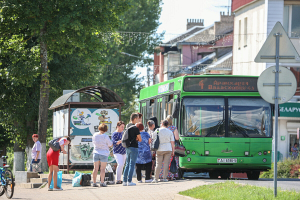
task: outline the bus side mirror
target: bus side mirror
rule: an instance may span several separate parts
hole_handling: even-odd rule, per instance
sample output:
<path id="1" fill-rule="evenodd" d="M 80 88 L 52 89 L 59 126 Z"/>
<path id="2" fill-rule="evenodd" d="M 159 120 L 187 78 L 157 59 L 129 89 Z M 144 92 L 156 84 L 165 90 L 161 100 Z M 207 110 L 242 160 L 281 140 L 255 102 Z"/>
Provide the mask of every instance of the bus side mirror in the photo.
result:
<path id="1" fill-rule="evenodd" d="M 178 96 L 177 98 L 173 104 L 172 114 L 173 118 L 178 118 L 179 116 L 179 111 L 180 103 L 180 99 Z"/>

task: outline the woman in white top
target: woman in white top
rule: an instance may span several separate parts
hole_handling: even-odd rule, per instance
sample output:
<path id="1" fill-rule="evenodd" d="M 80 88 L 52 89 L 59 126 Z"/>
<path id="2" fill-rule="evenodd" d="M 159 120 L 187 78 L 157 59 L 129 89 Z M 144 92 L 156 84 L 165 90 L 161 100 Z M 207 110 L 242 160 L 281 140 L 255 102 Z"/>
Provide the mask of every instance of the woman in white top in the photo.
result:
<path id="1" fill-rule="evenodd" d="M 100 187 L 107 187 L 107 186 L 104 182 L 106 165 L 108 161 L 109 151 L 109 146 L 110 148 L 113 144 L 108 135 L 104 134 L 106 133 L 108 129 L 106 124 L 102 123 L 103 124 L 100 124 L 98 128 L 100 132 L 95 133 L 92 138 L 93 146 L 94 144 L 93 159 L 94 164 L 93 175 L 93 187 L 98 187 L 97 183 L 96 185 L 96 180 L 99 167 L 101 161 L 101 165 L 100 174 L 101 180 Z"/>
<path id="2" fill-rule="evenodd" d="M 170 157 L 174 156 L 175 144 L 173 132 L 168 129 L 168 121 L 164 119 L 161 123 L 161 128 L 157 129 L 153 134 L 152 139 L 153 137 L 153 141 L 155 141 L 158 133 L 159 138 L 159 142 L 160 142 L 158 150 L 156 152 L 156 161 L 155 174 L 155 178 L 152 182 L 152 183 L 156 183 L 158 182 L 160 170 L 163 162 L 165 163 L 163 173 L 163 177 L 162 182 L 167 182 L 168 180 L 166 179 L 168 172 Z"/>

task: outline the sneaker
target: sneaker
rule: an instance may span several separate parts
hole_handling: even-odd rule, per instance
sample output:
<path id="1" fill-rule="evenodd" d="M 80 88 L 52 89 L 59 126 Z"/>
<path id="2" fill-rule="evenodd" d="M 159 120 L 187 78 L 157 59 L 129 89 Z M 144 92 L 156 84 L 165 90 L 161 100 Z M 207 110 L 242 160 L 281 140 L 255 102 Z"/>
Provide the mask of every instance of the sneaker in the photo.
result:
<path id="1" fill-rule="evenodd" d="M 100 186 L 95 183 L 93 183 L 92 187 L 98 187 Z"/>
<path id="2" fill-rule="evenodd" d="M 102 183 L 100 183 L 100 187 L 107 187 L 106 183 L 104 182 Z"/>
<path id="3" fill-rule="evenodd" d="M 139 181 L 137 182 L 139 183 L 143 183 L 143 181 L 141 180 Z"/>
<path id="4" fill-rule="evenodd" d="M 48 191 L 53 191 L 53 189 L 52 188 L 48 188 Z"/>
<path id="5" fill-rule="evenodd" d="M 121 184 L 124 183 L 120 180 L 119 180 L 115 183 L 117 184 Z"/>
<path id="6" fill-rule="evenodd" d="M 145 180 L 145 183 L 150 183 L 154 180 L 150 179 L 149 180 Z"/>
<path id="7" fill-rule="evenodd" d="M 127 186 L 127 182 L 123 182 L 123 186 Z"/>
<path id="8" fill-rule="evenodd" d="M 128 182 L 128 186 L 136 186 L 136 184 L 132 182 Z"/>
<path id="9" fill-rule="evenodd" d="M 158 183 L 158 180 L 155 179 L 151 182 L 154 183 Z"/>
<path id="10" fill-rule="evenodd" d="M 162 182 L 168 182 L 168 180 L 166 179 L 162 179 Z"/>

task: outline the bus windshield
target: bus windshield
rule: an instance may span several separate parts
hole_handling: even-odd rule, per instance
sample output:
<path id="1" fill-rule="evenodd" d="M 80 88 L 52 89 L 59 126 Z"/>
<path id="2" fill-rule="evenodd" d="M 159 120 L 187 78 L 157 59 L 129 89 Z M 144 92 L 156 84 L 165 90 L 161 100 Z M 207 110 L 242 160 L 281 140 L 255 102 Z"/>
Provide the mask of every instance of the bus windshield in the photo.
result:
<path id="1" fill-rule="evenodd" d="M 225 136 L 225 118 L 224 120 L 225 113 L 224 98 L 184 98 L 183 103 L 183 123 L 182 130 L 181 134 L 188 136 L 207 136 L 216 137 Z"/>
<path id="2" fill-rule="evenodd" d="M 271 105 L 260 98 L 223 98 L 219 97 L 213 98 L 197 97 L 187 97 L 183 99 L 182 114 L 181 112 L 182 119 L 180 135 L 184 136 L 207 137 L 258 137 L 271 137 Z M 228 116 L 224 115 L 226 110 L 228 112 Z"/>
<path id="3" fill-rule="evenodd" d="M 229 137 L 271 137 L 270 131 L 271 122 L 270 124 L 271 115 L 271 110 L 270 105 L 262 99 L 258 99 L 254 98 L 253 99 L 239 98 L 228 98 L 228 105 L 229 113 L 228 111 L 229 125 Z"/>

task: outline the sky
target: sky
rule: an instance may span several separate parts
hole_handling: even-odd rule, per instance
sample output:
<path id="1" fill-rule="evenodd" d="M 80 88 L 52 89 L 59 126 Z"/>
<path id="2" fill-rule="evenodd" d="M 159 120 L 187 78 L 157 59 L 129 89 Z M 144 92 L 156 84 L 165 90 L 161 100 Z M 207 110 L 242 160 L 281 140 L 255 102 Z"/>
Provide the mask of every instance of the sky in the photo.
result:
<path id="1" fill-rule="evenodd" d="M 220 20 L 220 11 L 227 13 L 228 7 L 219 7 L 222 6 L 228 6 L 228 4 L 231 4 L 231 0 L 163 0 L 162 10 L 161 15 L 159 20 L 161 24 L 160 25 L 157 30 L 157 33 L 165 32 L 165 36 L 164 41 L 172 38 L 186 31 L 187 19 L 204 19 L 204 26 L 208 26 L 212 24 L 216 21 Z M 147 72 L 147 68 L 138 68 L 137 70 L 142 76 L 146 77 Z"/>

